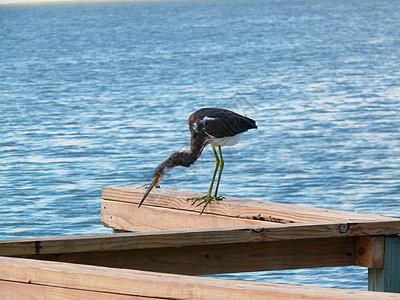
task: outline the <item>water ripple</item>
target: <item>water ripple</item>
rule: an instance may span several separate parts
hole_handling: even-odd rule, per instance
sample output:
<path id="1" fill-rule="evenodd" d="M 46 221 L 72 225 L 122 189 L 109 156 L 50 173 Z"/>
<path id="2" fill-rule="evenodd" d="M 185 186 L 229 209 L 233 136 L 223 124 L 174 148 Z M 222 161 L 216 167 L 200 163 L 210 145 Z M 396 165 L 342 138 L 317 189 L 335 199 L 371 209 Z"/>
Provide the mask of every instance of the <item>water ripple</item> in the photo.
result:
<path id="1" fill-rule="evenodd" d="M 256 119 L 259 129 L 249 132 L 241 144 L 224 150 L 226 164 L 220 190 L 232 196 L 400 217 L 398 202 L 400 169 L 400 87 L 399 3 L 392 1 L 371 1 L 367 4 L 357 0 L 339 4 L 334 1 L 269 1 L 251 1 L 227 2 L 200 1 L 152 3 L 118 3 L 0 7 L 0 67 L 1 71 L 0 90 L 0 190 L 2 197 L 0 228 L 0 238 L 18 238 L 111 232 L 100 223 L 100 190 L 103 186 L 142 185 L 148 181 L 156 165 L 174 151 L 189 148 L 187 116 L 196 109 L 207 106 L 217 106 L 233 109 Z M 366 272 L 359 268 L 322 269 L 226 275 L 222 277 L 264 281 L 366 289 Z M 176 168 L 163 179 L 163 187 L 206 192 L 214 165 L 212 152 L 207 148 L 197 163 L 188 169 Z M 351 270 L 351 281 L 343 270 Z"/>

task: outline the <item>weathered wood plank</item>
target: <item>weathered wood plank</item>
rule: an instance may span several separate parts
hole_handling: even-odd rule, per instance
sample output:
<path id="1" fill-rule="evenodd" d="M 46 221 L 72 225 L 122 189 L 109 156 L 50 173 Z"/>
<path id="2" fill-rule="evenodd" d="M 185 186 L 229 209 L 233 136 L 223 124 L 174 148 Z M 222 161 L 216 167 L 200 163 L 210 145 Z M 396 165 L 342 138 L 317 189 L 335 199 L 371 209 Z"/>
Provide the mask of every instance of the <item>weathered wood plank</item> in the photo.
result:
<path id="1" fill-rule="evenodd" d="M 339 239 L 310 239 L 287 241 L 210 245 L 157 248 L 134 250 L 73 253 L 67 253 L 51 255 L 36 255 L 26 256 L 29 258 L 102 266 L 118 268 L 125 268 L 150 271 L 191 275 L 203 275 L 242 272 L 277 270 L 320 267 L 330 267 L 354 265 L 354 238 L 341 238 Z"/>
<path id="2" fill-rule="evenodd" d="M 225 216 L 237 218 L 265 220 L 271 222 L 286 223 L 301 222 L 305 223 L 314 222 L 345 221 L 350 222 L 354 222 L 370 220 L 375 221 L 393 221 L 397 219 L 372 215 L 324 209 L 298 205 L 293 205 L 260 201 L 250 201 L 238 198 L 231 197 L 227 197 L 222 201 L 208 206 L 205 212 L 201 217 L 209 214 Z M 194 211 L 201 212 L 201 207 L 194 208 L 186 198 L 200 196 L 203 194 L 175 190 L 163 189 L 154 189 L 145 201 L 144 205 L 154 207 L 164 207 L 179 210 Z M 140 201 L 145 191 L 145 187 L 110 187 L 102 189 L 102 198 L 106 200 L 129 203 L 137 205 Z"/>
<path id="3" fill-rule="evenodd" d="M 385 236 L 384 257 L 384 264 L 383 268 L 369 269 L 368 272 L 368 289 L 372 291 L 393 292 L 400 293 L 400 236 Z"/>
<path id="4" fill-rule="evenodd" d="M 204 228 L 215 228 L 239 226 L 254 225 L 267 225 L 272 222 L 249 219 L 225 217 L 225 216 L 205 214 L 200 216 L 198 212 L 194 212 L 158 207 L 152 207 L 142 206 L 139 210 L 136 204 L 106 200 L 102 200 L 101 204 L 102 210 L 101 219 L 104 226 L 118 230 L 135 231 L 144 231 L 148 232 L 153 231 Z"/>
<path id="5" fill-rule="evenodd" d="M 0 280 L 5 280 L 24 283 L 77 290 L 93 291 L 126 295 L 171 299 L 255 299 L 269 299 L 273 300 L 292 299 L 330 300 L 355 299 L 398 299 L 398 294 L 370 292 L 310 287 L 293 286 L 274 284 L 227 280 L 157 273 L 133 270 L 128 270 L 60 263 L 39 261 L 34 260 L 0 257 Z"/>
<path id="6" fill-rule="evenodd" d="M 38 254 L 51 254 L 81 252 L 110 251 L 190 246 L 211 245 L 239 243 L 250 243 L 319 238 L 333 238 L 366 236 L 396 233 L 400 231 L 400 222 L 372 222 L 352 224 L 329 223 L 325 224 L 303 224 L 299 223 L 287 224 L 274 223 L 267 226 L 254 226 L 206 229 L 198 229 L 152 232 L 142 232 L 96 235 L 84 236 L 74 236 L 47 238 L 37 238 L 17 240 L 6 240 L 0 241 L 0 255 L 7 256 L 18 256 Z"/>
<path id="7" fill-rule="evenodd" d="M 287 224 L 272 223 L 267 226 L 254 226 L 206 229 L 177 230 L 173 231 L 142 232 L 81 236 L 74 236 L 47 238 L 37 238 L 17 240 L 6 240 L 0 241 L 0 255 L 7 256 L 18 256 L 38 254 L 52 254 L 82 252 L 111 251 L 191 246 L 243 243 L 253 243 L 273 241 L 285 241 L 318 238 L 333 238 L 366 236 L 396 233 L 400 231 L 400 222 L 374 222 L 351 224 L 330 223 L 324 224 L 303 224 L 299 223 Z"/>
<path id="8" fill-rule="evenodd" d="M 44 299 L 49 300 L 78 300 L 114 300 L 151 299 L 157 299 L 153 298 L 135 296 L 135 298 L 131 295 L 124 295 L 113 293 L 91 291 L 68 288 L 58 287 L 28 283 L 6 281 L 0 280 L 0 299 L 23 299 L 40 300 Z"/>

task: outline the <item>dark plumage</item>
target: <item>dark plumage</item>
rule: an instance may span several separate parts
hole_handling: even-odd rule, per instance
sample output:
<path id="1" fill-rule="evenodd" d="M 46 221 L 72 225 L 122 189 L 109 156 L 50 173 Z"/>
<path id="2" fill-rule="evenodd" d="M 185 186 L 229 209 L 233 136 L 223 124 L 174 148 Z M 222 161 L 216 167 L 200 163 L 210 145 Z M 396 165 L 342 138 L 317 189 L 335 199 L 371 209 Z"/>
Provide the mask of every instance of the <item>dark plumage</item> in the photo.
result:
<path id="1" fill-rule="evenodd" d="M 208 135 L 216 138 L 231 137 L 246 131 L 252 128 L 257 128 L 255 121 L 251 119 L 238 114 L 232 111 L 224 109 L 216 108 L 203 108 L 191 114 L 188 120 L 189 129 L 192 131 L 192 127 L 197 133 L 204 133 Z"/>
<path id="2" fill-rule="evenodd" d="M 199 199 L 195 199 L 194 203 L 200 200 L 200 204 L 206 203 L 203 209 L 212 201 L 223 199 L 217 195 L 218 189 L 224 163 L 222 157 L 221 146 L 228 146 L 235 145 L 239 140 L 242 133 L 253 128 L 257 128 L 255 121 L 246 117 L 229 110 L 218 108 L 203 108 L 191 114 L 188 119 L 188 124 L 191 135 L 190 147 L 190 151 L 179 151 L 172 154 L 156 168 L 152 182 L 149 187 L 139 205 L 139 208 L 152 189 L 168 171 L 177 166 L 189 167 L 196 161 L 201 154 L 204 148 L 209 144 L 211 145 L 216 159 L 216 166 L 214 172 L 212 181 L 207 195 Z M 212 198 L 211 193 L 218 167 L 220 170 L 214 196 Z M 218 148 L 220 155 L 216 154 Z"/>

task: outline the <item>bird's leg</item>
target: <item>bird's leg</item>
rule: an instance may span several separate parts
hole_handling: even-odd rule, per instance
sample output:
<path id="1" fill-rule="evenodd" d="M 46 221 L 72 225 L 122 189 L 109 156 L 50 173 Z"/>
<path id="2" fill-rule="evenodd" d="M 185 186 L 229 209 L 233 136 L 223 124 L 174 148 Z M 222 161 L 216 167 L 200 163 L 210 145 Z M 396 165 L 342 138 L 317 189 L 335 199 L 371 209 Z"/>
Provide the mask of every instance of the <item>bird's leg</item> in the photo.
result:
<path id="1" fill-rule="evenodd" d="M 218 168 L 220 164 L 220 160 L 216 151 L 214 147 L 212 147 L 215 157 L 215 168 L 212 179 L 207 196 L 210 197 L 211 197 L 212 190 L 215 179 L 218 169 Z"/>
<path id="2" fill-rule="evenodd" d="M 219 175 L 218 177 L 216 186 L 214 196 L 215 197 L 217 198 L 217 195 L 219 186 L 222 173 L 224 166 L 224 161 L 222 155 L 221 146 L 218 146 L 220 158 L 219 171 Z"/>
<path id="3" fill-rule="evenodd" d="M 216 162 L 216 163 L 211 183 L 209 189 L 208 194 L 202 197 L 195 197 L 187 199 L 189 200 L 194 200 L 192 204 L 193 205 L 194 205 L 198 202 L 199 203 L 195 206 L 200 206 L 204 203 L 204 206 L 200 214 L 202 214 L 207 206 L 207 205 L 213 201 L 218 201 L 223 199 L 224 198 L 220 196 L 216 196 L 217 195 L 215 192 L 215 196 L 212 196 L 211 195 L 213 186 L 217 172 L 219 167 L 221 167 L 221 161 L 219 157 L 218 156 L 217 152 L 214 147 L 212 147 L 214 154 Z M 217 191 L 219 183 L 219 180 L 221 176 L 221 168 L 219 176 L 216 191 Z M 221 150 L 219 145 L 220 156 L 221 154 Z M 222 168 L 223 166 L 223 160 L 222 162 Z M 222 155 L 221 158 L 222 160 Z"/>

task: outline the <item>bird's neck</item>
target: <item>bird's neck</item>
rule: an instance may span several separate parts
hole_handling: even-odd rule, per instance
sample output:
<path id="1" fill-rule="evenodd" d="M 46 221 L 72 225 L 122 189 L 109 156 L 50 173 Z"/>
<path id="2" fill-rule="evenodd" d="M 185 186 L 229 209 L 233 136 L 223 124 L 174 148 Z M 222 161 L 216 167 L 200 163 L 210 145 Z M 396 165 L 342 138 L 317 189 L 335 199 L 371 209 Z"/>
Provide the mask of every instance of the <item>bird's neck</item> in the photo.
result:
<path id="1" fill-rule="evenodd" d="M 190 146 L 190 150 L 188 151 L 179 151 L 174 153 L 164 162 L 168 168 L 172 168 L 178 166 L 190 167 L 198 158 L 201 154 L 204 148 L 207 144 L 207 143 L 203 142 L 206 140 L 203 138 L 201 138 L 196 135 L 192 135 L 191 140 Z"/>

